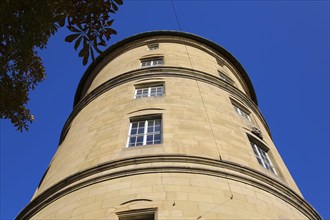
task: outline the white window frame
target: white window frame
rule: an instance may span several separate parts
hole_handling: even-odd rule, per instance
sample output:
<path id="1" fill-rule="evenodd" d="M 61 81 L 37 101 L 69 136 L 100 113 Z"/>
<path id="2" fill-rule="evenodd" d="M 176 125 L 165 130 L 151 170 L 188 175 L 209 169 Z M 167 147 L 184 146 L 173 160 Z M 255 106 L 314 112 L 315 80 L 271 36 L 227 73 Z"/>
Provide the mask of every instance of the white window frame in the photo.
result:
<path id="1" fill-rule="evenodd" d="M 127 144 L 127 148 L 134 147 L 149 145 L 154 145 L 163 143 L 162 142 L 162 117 L 158 115 L 154 116 L 139 117 L 138 119 L 134 119 L 130 121 L 129 129 L 128 134 Z M 143 133 L 138 134 L 138 128 L 137 126 L 137 131 L 135 134 L 131 134 L 132 128 L 133 123 L 143 123 Z M 159 131 L 155 131 L 156 130 L 156 125 L 153 126 L 153 130 L 155 130 L 151 132 L 148 132 L 149 123 L 155 121 L 158 120 L 160 121 L 160 129 Z M 137 137 L 143 137 L 142 142 L 143 143 L 139 145 L 135 145 L 139 142 L 137 142 Z M 149 135 L 150 136 L 152 135 L 153 138 L 152 143 L 147 143 L 147 139 Z M 159 135 L 160 139 L 159 140 L 155 140 L 160 142 L 158 143 L 153 143 L 155 142 L 154 137 L 156 136 L 154 135 Z M 135 137 L 134 145 L 130 146 L 130 139 L 133 137 Z"/>
<path id="2" fill-rule="evenodd" d="M 252 122 L 250 115 L 250 113 L 247 113 L 249 112 L 243 110 L 239 107 L 237 105 L 233 104 L 235 112 L 245 119 L 245 120 L 249 120 L 247 121 Z"/>
<path id="3" fill-rule="evenodd" d="M 250 140 L 251 145 L 253 149 L 254 154 L 259 164 L 265 168 L 266 169 L 272 172 L 276 175 L 278 175 L 272 162 L 268 155 L 267 151 L 266 151 L 261 147 L 253 141 Z"/>
<path id="4" fill-rule="evenodd" d="M 148 44 L 147 47 L 148 47 L 148 51 L 158 50 L 159 48 L 159 43 L 151 43 L 153 44 Z"/>
<path id="5" fill-rule="evenodd" d="M 160 97 L 164 96 L 164 86 L 163 84 L 160 84 L 156 85 L 148 85 L 136 87 L 135 86 L 134 99 L 136 99 L 151 97 Z M 144 91 L 146 91 L 147 89 L 147 96 L 144 96 L 142 95 Z M 137 95 L 140 90 L 141 92 L 141 96 L 137 96 Z M 158 93 L 158 89 L 160 89 L 161 87 L 161 93 Z M 154 89 L 157 91 L 154 93 L 152 93 L 153 88 Z"/>
<path id="6" fill-rule="evenodd" d="M 153 66 L 159 66 L 164 65 L 164 58 L 162 57 L 153 57 L 155 58 L 142 59 L 140 60 L 141 66 L 141 68 L 145 68 Z M 148 64 L 149 65 L 144 65 L 144 64 Z M 150 63 L 150 64 L 148 63 L 149 61 Z M 161 61 L 160 63 L 158 62 Z"/>

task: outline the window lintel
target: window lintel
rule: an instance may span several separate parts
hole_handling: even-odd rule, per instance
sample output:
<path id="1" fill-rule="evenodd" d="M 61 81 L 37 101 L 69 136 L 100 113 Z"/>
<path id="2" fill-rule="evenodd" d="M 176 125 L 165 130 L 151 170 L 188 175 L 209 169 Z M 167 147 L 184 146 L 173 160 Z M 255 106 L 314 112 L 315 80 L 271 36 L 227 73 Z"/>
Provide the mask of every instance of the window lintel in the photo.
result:
<path id="1" fill-rule="evenodd" d="M 152 81 L 148 82 L 142 82 L 134 84 L 135 89 L 138 89 L 146 87 L 160 86 L 164 86 L 165 82 L 163 81 Z"/>
<path id="2" fill-rule="evenodd" d="M 131 123 L 132 122 L 143 120 L 161 119 L 162 117 L 162 113 L 158 113 L 160 114 L 147 114 L 143 115 L 133 116 L 129 118 Z"/>
<path id="3" fill-rule="evenodd" d="M 250 115 L 251 113 L 251 111 L 242 104 L 235 100 L 231 98 L 230 99 L 231 101 L 233 106 L 240 108 L 241 110 Z"/>
<path id="4" fill-rule="evenodd" d="M 131 220 L 140 219 L 153 220 L 155 219 L 155 215 L 157 211 L 157 208 L 145 208 L 143 209 L 138 209 L 116 212 L 114 213 L 118 216 L 119 220 Z"/>
<path id="5" fill-rule="evenodd" d="M 254 137 L 250 134 L 247 133 L 248 138 L 251 143 L 254 143 L 258 145 L 258 147 L 259 147 L 265 151 L 266 152 L 268 152 L 269 151 L 269 147 L 267 147 L 266 143 L 264 143 L 259 140 L 255 137 Z"/>
<path id="6" fill-rule="evenodd" d="M 164 59 L 164 55 L 162 54 L 147 54 L 149 55 L 142 56 L 140 59 L 140 61 L 146 61 L 156 59 Z"/>

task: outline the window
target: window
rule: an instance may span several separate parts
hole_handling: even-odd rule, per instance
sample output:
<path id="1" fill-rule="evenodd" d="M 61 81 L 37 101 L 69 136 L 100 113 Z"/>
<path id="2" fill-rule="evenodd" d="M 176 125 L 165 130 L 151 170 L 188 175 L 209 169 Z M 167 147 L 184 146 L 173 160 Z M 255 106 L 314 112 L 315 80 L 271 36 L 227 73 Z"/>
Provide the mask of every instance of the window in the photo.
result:
<path id="1" fill-rule="evenodd" d="M 238 107 L 235 105 L 233 105 L 234 107 L 235 112 L 237 113 L 244 118 L 249 121 L 252 122 L 250 116 L 249 112 L 248 114 L 247 111 L 241 109 L 243 108 Z"/>
<path id="2" fill-rule="evenodd" d="M 134 98 L 137 99 L 145 97 L 154 97 L 163 96 L 164 94 L 164 86 L 162 85 L 157 85 L 153 86 L 147 86 L 135 89 L 135 93 Z"/>
<path id="3" fill-rule="evenodd" d="M 222 59 L 218 58 L 216 58 L 216 60 L 218 64 L 218 65 L 223 66 L 225 65 L 225 63 Z"/>
<path id="4" fill-rule="evenodd" d="M 151 44 L 147 45 L 149 51 L 155 50 L 159 49 L 159 44 L 157 43 L 153 43 L 155 44 Z"/>
<path id="5" fill-rule="evenodd" d="M 117 212 L 116 213 L 118 217 L 119 220 L 154 220 L 157 209 L 158 208 L 145 208 L 147 209 L 132 210 Z"/>
<path id="6" fill-rule="evenodd" d="M 128 147 L 133 147 L 137 146 L 146 145 L 161 144 L 162 122 L 160 116 L 151 116 L 149 117 L 145 117 L 141 119 L 141 118 L 135 120 L 131 120 L 129 131 L 128 140 Z"/>
<path id="7" fill-rule="evenodd" d="M 232 85 L 234 85 L 234 81 L 228 76 L 222 72 L 218 70 L 219 76 L 222 80 Z"/>
<path id="8" fill-rule="evenodd" d="M 256 144 L 256 142 L 250 140 L 251 145 L 253 149 L 255 155 L 259 164 L 265 168 L 269 170 L 275 174 L 277 175 L 277 173 L 266 151 L 261 147 L 263 145 L 259 144 Z"/>
<path id="9" fill-rule="evenodd" d="M 155 57 L 157 58 L 145 59 L 141 60 L 141 67 L 157 66 L 162 65 L 164 64 L 163 57 Z"/>

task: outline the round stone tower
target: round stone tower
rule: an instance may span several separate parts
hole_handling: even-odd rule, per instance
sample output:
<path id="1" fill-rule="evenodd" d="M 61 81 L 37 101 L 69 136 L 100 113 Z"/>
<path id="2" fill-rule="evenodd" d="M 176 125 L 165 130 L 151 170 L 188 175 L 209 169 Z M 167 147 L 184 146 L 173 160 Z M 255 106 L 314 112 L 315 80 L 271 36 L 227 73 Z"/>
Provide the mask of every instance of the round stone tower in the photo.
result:
<path id="1" fill-rule="evenodd" d="M 123 40 L 108 48 L 105 53 L 93 62 L 82 77 L 75 96 L 74 107 L 64 126 L 57 151 L 38 187 L 30 203 L 22 210 L 16 219 L 112 219 L 116 220 L 223 219 L 322 219 L 317 213 L 303 198 L 274 145 L 268 125 L 258 108 L 256 95 L 247 73 L 235 57 L 222 47 L 206 39 L 192 34 L 173 31 L 157 31 L 139 34 Z"/>

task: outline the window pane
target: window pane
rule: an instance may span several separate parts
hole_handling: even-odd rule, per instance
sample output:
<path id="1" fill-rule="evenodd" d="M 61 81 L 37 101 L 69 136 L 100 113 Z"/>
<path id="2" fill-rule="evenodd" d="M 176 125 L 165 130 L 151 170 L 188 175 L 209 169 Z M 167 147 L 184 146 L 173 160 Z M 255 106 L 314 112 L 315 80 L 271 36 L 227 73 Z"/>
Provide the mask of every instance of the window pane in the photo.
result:
<path id="1" fill-rule="evenodd" d="M 147 135 L 147 140 L 146 144 L 153 144 L 153 135 Z"/>
<path id="2" fill-rule="evenodd" d="M 138 134 L 143 134 L 144 132 L 144 127 L 138 129 Z"/>
<path id="3" fill-rule="evenodd" d="M 157 87 L 156 94 L 156 96 L 162 96 L 163 94 L 163 87 Z"/>
<path id="4" fill-rule="evenodd" d="M 137 128 L 138 124 L 139 123 L 134 122 L 133 124 L 132 122 L 132 129 Z"/>
<path id="5" fill-rule="evenodd" d="M 257 147 L 252 143 L 251 142 L 253 150 L 255 154 L 255 155 L 259 157 L 259 155 L 257 151 Z"/>
<path id="6" fill-rule="evenodd" d="M 136 138 L 137 137 L 130 137 L 129 146 L 135 146 Z"/>
<path id="7" fill-rule="evenodd" d="M 159 143 L 161 139 L 161 135 L 159 134 L 155 134 L 154 136 L 154 140 L 157 141 L 159 141 Z"/>
<path id="8" fill-rule="evenodd" d="M 142 89 L 136 89 L 136 94 L 135 98 L 141 98 L 142 96 Z"/>
<path id="9" fill-rule="evenodd" d="M 270 170 L 270 168 L 269 164 L 265 163 L 265 167 Z"/>
<path id="10" fill-rule="evenodd" d="M 139 136 L 137 137 L 136 146 L 144 144 L 143 143 L 143 136 Z"/>
<path id="11" fill-rule="evenodd" d="M 143 121 L 137 122 L 138 124 L 138 126 L 139 128 L 144 127 L 145 122 Z"/>
<path id="12" fill-rule="evenodd" d="M 258 157 L 257 156 L 258 163 L 263 166 L 262 160 Z"/>
<path id="13" fill-rule="evenodd" d="M 259 149 L 262 160 L 266 162 L 267 164 L 268 162 L 268 160 L 265 152 L 261 149 Z"/>
<path id="14" fill-rule="evenodd" d="M 137 133 L 137 129 L 133 128 L 135 129 L 132 128 L 130 133 L 131 135 L 135 135 Z"/>
<path id="15" fill-rule="evenodd" d="M 148 88 L 144 88 L 143 90 L 142 88 L 142 95 L 140 96 L 144 97 L 148 97 Z"/>
<path id="16" fill-rule="evenodd" d="M 147 132 L 149 133 L 154 132 L 154 122 L 155 124 L 154 120 L 148 120 L 148 131 Z"/>
<path id="17" fill-rule="evenodd" d="M 161 130 L 161 126 L 155 126 L 154 132 L 157 133 L 159 133 Z"/>
<path id="18" fill-rule="evenodd" d="M 151 87 L 150 91 L 151 89 L 151 93 L 156 93 L 156 87 Z"/>
<path id="19" fill-rule="evenodd" d="M 148 130 L 147 133 L 153 133 L 154 131 L 154 126 L 148 126 Z"/>
<path id="20" fill-rule="evenodd" d="M 156 121 L 155 119 L 155 126 L 160 126 L 161 124 L 161 120 L 157 119 Z"/>

